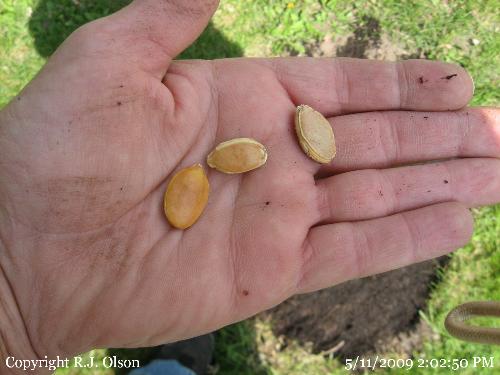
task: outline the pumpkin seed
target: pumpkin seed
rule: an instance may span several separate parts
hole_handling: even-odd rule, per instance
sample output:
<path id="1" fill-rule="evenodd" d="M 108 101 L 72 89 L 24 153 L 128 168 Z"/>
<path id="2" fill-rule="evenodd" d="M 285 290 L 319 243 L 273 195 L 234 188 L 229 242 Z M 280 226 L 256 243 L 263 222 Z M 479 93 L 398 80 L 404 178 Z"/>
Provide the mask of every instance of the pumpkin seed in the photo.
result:
<path id="1" fill-rule="evenodd" d="M 326 164 L 331 162 L 335 156 L 336 150 L 335 140 L 332 128 L 329 122 L 323 115 L 307 105 L 301 105 L 297 107 L 295 119 L 295 127 L 300 146 L 309 157 L 319 163 Z"/>
<path id="2" fill-rule="evenodd" d="M 255 140 L 250 138 L 238 138 L 220 143 L 207 157 L 207 164 L 211 167 L 217 169 L 218 171 L 230 174 L 241 173 L 247 172 L 260 167 L 265 164 L 267 157 L 267 150 L 262 144 Z"/>
<path id="3" fill-rule="evenodd" d="M 164 211 L 167 219 L 172 226 L 181 229 L 186 229 L 195 223 L 201 215 L 205 208 L 208 201 L 209 189 L 209 183 L 203 168 L 199 163 L 195 165 L 182 169 L 173 176 L 168 185 L 164 197 Z"/>

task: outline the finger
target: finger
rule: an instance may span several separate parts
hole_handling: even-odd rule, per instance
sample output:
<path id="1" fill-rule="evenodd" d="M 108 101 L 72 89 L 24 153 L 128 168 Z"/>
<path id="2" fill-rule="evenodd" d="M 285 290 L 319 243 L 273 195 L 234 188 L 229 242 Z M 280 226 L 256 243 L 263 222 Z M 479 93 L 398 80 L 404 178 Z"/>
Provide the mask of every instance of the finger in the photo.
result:
<path id="1" fill-rule="evenodd" d="M 186 48 L 199 36 L 210 20 L 218 5 L 218 0 L 135 0 L 128 6 L 108 18 L 106 25 L 109 32 L 127 40 L 127 48 L 134 54 L 140 54 L 145 66 L 151 67 L 152 62 L 157 62 L 157 68 L 166 69 L 170 61 Z"/>
<path id="2" fill-rule="evenodd" d="M 344 173 L 318 181 L 317 186 L 319 190 L 320 202 L 320 214 L 322 222 L 356 221 L 391 215 L 398 212 L 410 210 L 437 203 L 452 201 L 458 201 L 469 207 L 492 204 L 500 202 L 500 159 L 472 158 L 454 160 L 438 163 L 379 170 L 363 170 Z"/>
<path id="3" fill-rule="evenodd" d="M 387 271 L 445 254 L 467 243 L 472 235 L 473 221 L 470 212 L 460 203 L 444 203 L 402 213 L 387 217 L 354 223 L 343 223 L 324 225 L 311 229 L 304 245 L 304 263 L 301 277 L 297 287 L 299 293 L 313 291 L 356 278 Z"/>
<path id="4" fill-rule="evenodd" d="M 332 164 L 322 167 L 319 175 L 324 175 L 363 168 L 381 168 L 408 163 L 457 157 L 500 157 L 500 125 L 499 110 L 494 108 L 468 108 L 455 112 L 427 112 L 423 113 L 409 112 L 375 112 L 337 117 L 330 119 L 335 135 L 337 147 L 337 154 Z"/>
<path id="5" fill-rule="evenodd" d="M 366 111 L 401 109 L 425 111 L 452 110 L 464 107 L 471 99 L 473 92 L 473 82 L 468 73 L 458 65 L 426 60 L 409 60 L 397 62 L 385 62 L 372 60 L 345 58 L 329 59 L 289 58 L 268 60 L 264 62 L 270 65 L 295 104 L 308 104 L 327 116 Z"/>

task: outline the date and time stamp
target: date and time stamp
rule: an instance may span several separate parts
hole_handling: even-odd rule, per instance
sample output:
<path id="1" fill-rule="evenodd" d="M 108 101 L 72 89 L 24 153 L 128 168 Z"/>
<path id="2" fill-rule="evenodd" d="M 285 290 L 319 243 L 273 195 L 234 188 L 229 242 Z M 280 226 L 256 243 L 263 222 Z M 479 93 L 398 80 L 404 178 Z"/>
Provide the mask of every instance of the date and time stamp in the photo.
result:
<path id="1" fill-rule="evenodd" d="M 479 356 L 475 356 L 468 358 L 412 358 L 402 359 L 386 358 L 378 356 L 365 358 L 360 356 L 355 357 L 345 359 L 345 364 L 344 368 L 349 371 L 363 371 L 370 370 L 374 371 L 379 368 L 391 369 L 410 370 L 417 368 L 424 369 L 447 369 L 451 371 L 459 371 L 470 368 L 494 369 L 496 365 L 496 361 L 494 357 Z"/>
<path id="2" fill-rule="evenodd" d="M 367 357 L 355 356 L 357 357 L 344 359 L 344 369 L 348 372 L 359 372 L 374 371 L 378 369 L 405 370 L 409 371 L 413 369 L 447 369 L 453 372 L 460 372 L 466 369 L 494 369 L 498 364 L 495 357 L 481 356 L 474 356 L 467 358 L 386 358 L 380 356 L 372 357 Z M 8 357 L 5 362 L 6 368 L 13 369 L 22 370 L 26 372 L 32 372 L 43 368 L 53 371 L 59 368 L 114 368 L 137 368 L 141 365 L 138 360 L 123 360 L 116 357 L 106 357 L 99 360 L 91 356 L 86 358 L 80 357 L 76 357 L 71 360 L 66 358 L 49 359 L 47 358 L 35 360 L 25 360 Z"/>

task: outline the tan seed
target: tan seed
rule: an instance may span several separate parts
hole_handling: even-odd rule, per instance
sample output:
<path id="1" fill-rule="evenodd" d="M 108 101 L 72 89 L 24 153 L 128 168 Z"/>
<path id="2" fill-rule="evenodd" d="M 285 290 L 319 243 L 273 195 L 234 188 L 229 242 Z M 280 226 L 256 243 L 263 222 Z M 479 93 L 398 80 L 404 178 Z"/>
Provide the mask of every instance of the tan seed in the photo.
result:
<path id="1" fill-rule="evenodd" d="M 329 122 L 323 115 L 307 105 L 301 105 L 297 107 L 295 121 L 295 127 L 300 146 L 309 157 L 319 163 L 326 164 L 332 161 L 336 153 L 336 149 L 334 136 L 332 128 Z"/>
<path id="2" fill-rule="evenodd" d="M 207 157 L 207 164 L 211 167 L 217 169 L 218 171 L 230 174 L 247 172 L 260 167 L 266 163 L 267 157 L 267 153 L 266 149 L 262 144 L 251 138 L 236 138 L 219 144 Z"/>
<path id="3" fill-rule="evenodd" d="M 173 226 L 180 229 L 186 229 L 196 222 L 204 210 L 208 201 L 209 189 L 209 183 L 203 168 L 199 163 L 195 165 L 182 169 L 173 176 L 168 185 L 164 197 L 164 211 L 168 221 Z"/>

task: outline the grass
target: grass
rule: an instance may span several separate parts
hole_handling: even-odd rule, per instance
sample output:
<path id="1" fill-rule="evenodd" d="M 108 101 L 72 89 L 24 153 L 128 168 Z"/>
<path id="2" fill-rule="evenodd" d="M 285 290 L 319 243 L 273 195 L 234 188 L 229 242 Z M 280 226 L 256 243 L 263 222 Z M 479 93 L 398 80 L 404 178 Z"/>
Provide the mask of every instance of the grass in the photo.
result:
<path id="1" fill-rule="evenodd" d="M 500 351 L 498 347 L 485 345 L 464 343 L 449 337 L 442 324 L 447 313 L 455 306 L 466 301 L 491 299 L 500 301 L 500 293 L 498 273 L 500 269 L 500 205 L 475 210 L 475 231 L 471 243 L 461 250 L 453 257 L 444 274 L 441 281 L 435 288 L 431 298 L 431 303 L 427 312 L 421 314 L 430 323 L 434 330 L 439 333 L 441 339 L 426 344 L 421 355 L 431 358 L 470 358 L 476 356 L 499 358 Z M 498 326 L 498 319 L 476 319 L 473 324 L 482 324 L 488 326 Z M 500 373 L 498 366 L 495 372 L 489 368 L 483 371 L 487 374 Z M 476 369 L 469 368 L 465 373 L 475 373 Z M 433 372 L 437 374 L 449 373 L 442 370 Z"/>
<path id="2" fill-rule="evenodd" d="M 181 58 L 213 58 L 237 56 L 264 56 L 301 55 L 319 52 L 317 47 L 330 38 L 337 53 L 347 51 L 354 46 L 361 55 L 385 39 L 394 50 L 396 58 L 416 56 L 459 63 L 468 69 L 475 81 L 474 105 L 498 105 L 500 101 L 499 79 L 500 51 L 500 18 L 497 1 L 458 0 L 445 2 L 436 0 L 408 1 L 384 0 L 351 1 L 329 0 L 274 1 L 262 0 L 222 0 L 222 5 L 204 34 Z M 0 0 L 0 109 L 31 79 L 66 36 L 83 23 L 108 14 L 126 4 L 130 0 Z M 454 254 L 434 288 L 427 307 L 421 314 L 436 334 L 436 338 L 427 340 L 422 350 L 413 354 L 415 358 L 471 359 L 476 356 L 500 358 L 500 348 L 466 344 L 449 337 L 443 327 L 444 317 L 452 307 L 467 300 L 484 299 L 500 299 L 500 239 L 500 206 L 475 210 L 476 228 L 472 242 Z M 291 343 L 285 348 L 280 338 L 274 336 L 267 321 L 253 319 L 225 328 L 217 333 L 216 360 L 218 374 L 345 374 L 342 363 L 334 358 L 311 354 L 310 348 Z M 79 370 L 57 370 L 58 375 L 110 375 L 113 371 Z M 446 368 L 431 369 L 413 368 L 409 374 L 439 374 L 450 373 Z M 459 373 L 500 374 L 498 364 L 496 369 L 480 369 L 469 367 Z M 123 357 L 135 358 L 139 351 L 118 352 Z M 97 350 L 91 354 L 101 358 L 109 352 Z M 481 324 L 496 324 L 491 320 L 480 320 Z M 385 370 L 388 375 L 402 370 Z"/>
<path id="3" fill-rule="evenodd" d="M 45 59 L 39 55 L 34 47 L 34 41 L 28 31 L 27 26 L 32 10 L 32 0 L 0 0 L 0 59 L 1 63 L 0 68 L 0 108 L 8 102 L 36 73 L 43 64 Z"/>

